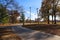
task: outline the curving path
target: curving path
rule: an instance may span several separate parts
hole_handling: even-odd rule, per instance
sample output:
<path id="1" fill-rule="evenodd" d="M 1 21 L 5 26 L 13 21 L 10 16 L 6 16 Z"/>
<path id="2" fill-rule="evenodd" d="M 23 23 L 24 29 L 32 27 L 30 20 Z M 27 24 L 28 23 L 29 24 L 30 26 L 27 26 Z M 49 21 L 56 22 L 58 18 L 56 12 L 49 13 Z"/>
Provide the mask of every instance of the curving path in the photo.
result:
<path id="1" fill-rule="evenodd" d="M 51 34 L 38 31 L 32 30 L 19 26 L 16 26 L 12 27 L 12 29 L 16 34 L 22 38 L 22 40 L 60 40 L 60 36 L 56 35 L 53 35 Z"/>

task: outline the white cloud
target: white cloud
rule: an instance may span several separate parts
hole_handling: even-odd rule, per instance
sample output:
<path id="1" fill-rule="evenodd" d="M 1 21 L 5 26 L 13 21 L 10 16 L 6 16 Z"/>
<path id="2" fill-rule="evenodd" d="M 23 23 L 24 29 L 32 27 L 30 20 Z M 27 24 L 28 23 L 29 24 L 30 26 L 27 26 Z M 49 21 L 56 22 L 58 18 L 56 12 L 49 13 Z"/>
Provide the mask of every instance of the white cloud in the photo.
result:
<path id="1" fill-rule="evenodd" d="M 35 12 L 31 12 L 31 20 L 35 20 L 36 17 L 37 19 L 37 14 Z M 30 18 L 30 12 L 28 11 L 25 12 L 28 13 L 24 15 L 29 15 Z M 28 17 L 29 16 L 24 17 L 27 19 Z"/>

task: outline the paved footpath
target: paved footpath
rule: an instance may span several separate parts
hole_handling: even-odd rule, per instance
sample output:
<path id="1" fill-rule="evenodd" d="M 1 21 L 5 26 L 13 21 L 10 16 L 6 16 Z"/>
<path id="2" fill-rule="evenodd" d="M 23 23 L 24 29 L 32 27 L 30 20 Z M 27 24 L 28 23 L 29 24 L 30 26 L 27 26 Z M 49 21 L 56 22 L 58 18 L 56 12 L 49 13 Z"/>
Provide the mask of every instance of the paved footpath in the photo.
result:
<path id="1" fill-rule="evenodd" d="M 37 31 L 28 29 L 20 26 L 15 26 L 17 27 L 12 27 L 12 29 L 16 34 L 22 38 L 22 40 L 60 40 L 60 36 L 56 35 L 53 35 L 48 33 Z"/>

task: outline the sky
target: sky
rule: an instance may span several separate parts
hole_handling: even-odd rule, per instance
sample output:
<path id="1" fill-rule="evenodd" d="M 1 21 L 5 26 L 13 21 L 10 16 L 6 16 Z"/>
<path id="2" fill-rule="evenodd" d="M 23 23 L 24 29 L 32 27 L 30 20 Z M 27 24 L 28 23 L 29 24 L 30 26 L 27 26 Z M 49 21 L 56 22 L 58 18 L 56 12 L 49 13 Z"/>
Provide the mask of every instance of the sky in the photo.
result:
<path id="1" fill-rule="evenodd" d="M 28 17 L 30 20 L 30 11 L 29 7 L 31 7 L 31 18 L 33 21 L 36 17 L 37 19 L 37 10 L 35 9 L 39 8 L 40 10 L 42 0 L 18 0 L 16 1 L 20 4 L 19 5 L 24 7 L 25 13 L 24 12 L 26 20 Z"/>

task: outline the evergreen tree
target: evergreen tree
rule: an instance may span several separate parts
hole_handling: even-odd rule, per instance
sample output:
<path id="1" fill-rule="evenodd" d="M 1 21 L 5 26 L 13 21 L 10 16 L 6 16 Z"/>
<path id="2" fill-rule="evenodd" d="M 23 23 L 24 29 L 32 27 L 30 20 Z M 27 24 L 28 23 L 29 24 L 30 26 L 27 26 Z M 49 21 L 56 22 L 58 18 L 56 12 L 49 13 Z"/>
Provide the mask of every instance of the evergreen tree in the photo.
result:
<path id="1" fill-rule="evenodd" d="M 15 0 L 0 0 L 0 23 L 8 23 L 9 21 L 10 16 L 9 18 L 10 15 L 9 14 L 9 9 L 14 8 L 15 8 L 15 4 L 16 4 Z"/>
<path id="2" fill-rule="evenodd" d="M 23 23 L 24 26 L 25 17 L 24 13 L 22 13 L 21 16 L 21 20 Z"/>
<path id="3" fill-rule="evenodd" d="M 0 23 L 8 23 L 9 21 L 9 17 L 6 9 L 1 3 L 0 6 Z"/>

